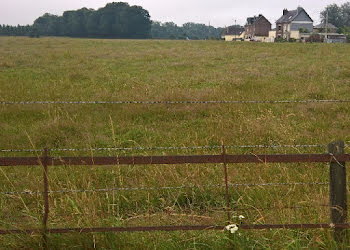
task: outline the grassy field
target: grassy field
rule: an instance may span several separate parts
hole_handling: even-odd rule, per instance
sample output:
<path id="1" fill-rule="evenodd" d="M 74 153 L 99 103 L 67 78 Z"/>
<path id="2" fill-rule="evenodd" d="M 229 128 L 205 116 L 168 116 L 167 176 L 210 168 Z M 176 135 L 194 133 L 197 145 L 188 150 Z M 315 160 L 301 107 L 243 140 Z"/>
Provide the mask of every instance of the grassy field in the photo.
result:
<path id="1" fill-rule="evenodd" d="M 350 49 L 349 45 L 229 43 L 214 41 L 174 41 L 100 40 L 53 38 L 30 39 L 0 37 L 0 101 L 113 101 L 148 100 L 165 101 L 197 100 L 265 100 L 350 99 Z M 340 138 L 350 145 L 350 104 L 239 104 L 199 105 L 0 105 L 0 149 L 131 147 L 182 146 L 268 144 L 325 144 Z M 51 210 L 48 227 L 119 226 L 197 224 L 225 224 L 225 188 L 211 186 L 223 183 L 223 167 L 214 165 L 101 167 L 65 167 L 49 168 L 50 190 L 100 189 L 114 187 L 155 187 L 193 185 L 201 187 L 186 189 L 73 193 L 50 193 Z M 224 232 L 198 232 L 66 235 L 49 235 L 50 249 L 70 248 L 127 249 L 141 248 L 152 249 L 222 249 L 234 247 L 238 249 L 252 248 L 265 249 L 335 248 L 330 230 L 268 230 L 264 231 L 240 231 L 240 235 L 230 235 Z M 231 205 L 235 216 L 245 215 L 244 223 L 329 223 L 328 186 L 292 186 L 247 187 L 230 188 Z M 235 183 L 328 182 L 328 164 L 258 164 L 229 165 L 229 182 Z M 41 227 L 43 205 L 41 195 L 0 195 L 0 229 Z M 0 191 L 40 191 L 42 184 L 42 168 L 20 168 L 2 167 L 0 171 Z M 53 153 L 57 155 L 160 155 L 220 153 L 220 150 L 156 150 L 137 152 L 99 152 Z M 37 248 L 41 243 L 41 236 L 0 236 L 4 248 Z M 281 148 L 283 149 L 228 150 L 228 153 L 323 153 L 326 149 Z M 22 156 L 30 154 L 1 153 L 1 156 Z M 300 209 L 282 209 L 296 206 Z"/>

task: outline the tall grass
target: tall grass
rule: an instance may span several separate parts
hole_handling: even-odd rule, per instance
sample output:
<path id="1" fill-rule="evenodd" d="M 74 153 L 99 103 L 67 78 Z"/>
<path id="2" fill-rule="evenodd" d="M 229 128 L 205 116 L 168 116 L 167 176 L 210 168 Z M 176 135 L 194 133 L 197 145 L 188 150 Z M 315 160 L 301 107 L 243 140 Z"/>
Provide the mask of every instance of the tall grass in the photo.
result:
<path id="1" fill-rule="evenodd" d="M 349 99 L 350 67 L 349 49 L 348 45 L 227 43 L 211 41 L 132 41 L 53 38 L 34 39 L 1 37 L 0 42 L 0 95 L 2 100 L 20 101 L 41 100 L 256 100 Z M 0 106 L 0 148 L 73 148 L 159 146 L 183 146 L 233 144 L 325 144 L 338 138 L 350 142 L 349 104 L 291 104 L 279 105 L 265 104 L 251 105 L 66 105 Z M 112 187 L 152 187 L 194 185 L 200 187 L 187 189 L 102 192 L 55 193 L 50 195 L 51 211 L 49 221 L 49 227 L 117 226 L 195 224 L 224 224 L 226 220 L 224 188 L 211 186 L 223 184 L 223 170 L 221 165 L 96 167 L 57 167 L 49 169 L 50 190 L 87 190 Z M 49 235 L 50 248 L 158 248 L 162 249 L 185 248 L 289 248 L 334 248 L 330 230 L 278 230 L 242 232 L 233 236 L 223 232 L 197 232 L 65 235 Z M 235 216 L 243 214 L 246 218 L 245 223 L 329 223 L 329 215 L 327 186 L 294 186 L 230 188 L 230 201 Z M 240 164 L 229 166 L 229 183 L 316 182 L 328 182 L 328 164 Z M 0 228 L 23 228 L 40 227 L 42 222 L 43 200 L 40 194 L 24 195 L 6 195 L 0 194 Z M 22 168 L 4 168 L 0 172 L 0 191 L 41 191 L 43 169 L 34 167 Z M 4 247 L 18 247 L 36 248 L 42 243 L 39 235 L 1 236 Z M 320 153 L 325 149 L 289 149 L 228 150 L 228 153 Z M 132 154 L 187 154 L 220 153 L 214 150 L 170 151 L 158 150 L 154 152 L 132 152 Z M 131 152 L 88 152 L 87 155 L 123 155 Z M 301 207 L 297 209 L 288 209 L 284 207 Z M 77 155 L 82 153 L 76 152 L 66 154 Z M 19 155 L 10 153 L 1 156 Z"/>

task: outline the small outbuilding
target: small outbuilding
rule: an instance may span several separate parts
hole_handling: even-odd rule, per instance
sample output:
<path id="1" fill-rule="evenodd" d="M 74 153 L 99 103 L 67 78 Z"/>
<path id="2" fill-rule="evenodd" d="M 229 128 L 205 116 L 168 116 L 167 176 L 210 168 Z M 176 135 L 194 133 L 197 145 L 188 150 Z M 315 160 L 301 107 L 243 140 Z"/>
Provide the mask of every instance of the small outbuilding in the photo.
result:
<path id="1" fill-rule="evenodd" d="M 328 34 L 324 33 L 320 33 L 321 36 L 322 34 L 325 38 L 325 42 L 328 43 L 346 43 L 347 39 L 347 38 L 344 34 L 332 33 L 326 33 Z"/>

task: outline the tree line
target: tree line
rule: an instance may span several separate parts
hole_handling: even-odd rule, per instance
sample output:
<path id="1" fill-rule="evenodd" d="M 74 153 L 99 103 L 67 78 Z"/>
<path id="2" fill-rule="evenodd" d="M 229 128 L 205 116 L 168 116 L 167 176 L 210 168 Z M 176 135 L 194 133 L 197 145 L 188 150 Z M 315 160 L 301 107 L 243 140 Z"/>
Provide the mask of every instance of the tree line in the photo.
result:
<path id="1" fill-rule="evenodd" d="M 152 38 L 157 39 L 189 39 L 193 40 L 216 39 L 220 39 L 222 33 L 224 29 L 222 28 L 216 28 L 212 26 L 208 26 L 204 24 L 200 24 L 191 22 L 186 23 L 181 26 L 179 26 L 172 22 L 167 22 L 163 23 L 159 22 L 153 22 L 152 25 L 151 34 Z"/>
<path id="2" fill-rule="evenodd" d="M 53 15 L 48 13 L 36 19 L 32 26 L 12 26 L 4 25 L 0 26 L 0 35 L 12 35 L 25 36 L 25 35 L 38 37 L 39 36 L 57 36 L 80 37 L 113 38 L 149 38 L 151 34 L 151 23 L 150 16 L 148 11 L 139 6 L 131 6 L 127 3 L 119 2 L 114 2 L 108 4 L 104 7 L 97 10 L 84 8 L 74 11 L 65 11 L 62 16 Z"/>
<path id="3" fill-rule="evenodd" d="M 160 23 L 162 22 L 152 22 L 148 11 L 139 6 L 131 6 L 127 3 L 119 2 L 113 2 L 108 4 L 104 7 L 97 10 L 84 8 L 74 11 L 65 11 L 62 16 L 54 15 L 47 13 L 35 20 L 33 25 L 19 26 L 0 25 L 0 35 L 7 36 L 29 36 L 33 37 L 46 36 L 88 37 L 95 38 L 136 38 L 175 39 L 219 39 L 223 29 L 205 25 L 203 24 L 189 23 L 179 26 L 172 22 Z"/>

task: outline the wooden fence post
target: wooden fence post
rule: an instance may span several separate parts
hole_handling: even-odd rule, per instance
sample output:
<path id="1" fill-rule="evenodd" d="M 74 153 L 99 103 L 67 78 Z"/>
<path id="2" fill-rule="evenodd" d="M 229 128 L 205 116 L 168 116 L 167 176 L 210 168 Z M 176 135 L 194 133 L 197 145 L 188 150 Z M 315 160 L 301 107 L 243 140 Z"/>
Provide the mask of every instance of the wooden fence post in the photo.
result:
<path id="1" fill-rule="evenodd" d="M 227 223 L 230 223 L 231 221 L 230 201 L 229 192 L 228 175 L 227 161 L 226 156 L 226 150 L 224 144 L 222 146 L 222 150 L 223 164 L 224 168 L 225 186 L 225 190 L 226 202 L 227 220 L 228 218 Z"/>
<path id="2" fill-rule="evenodd" d="M 347 192 L 346 171 L 345 162 L 340 162 L 336 160 L 337 155 L 343 155 L 345 146 L 343 141 L 339 141 L 328 144 L 328 149 L 329 153 L 335 157 L 330 164 L 330 200 L 331 220 L 332 224 L 343 224 L 347 223 Z M 339 243 L 344 243 L 348 241 L 347 229 L 335 228 L 334 235 L 334 240 Z"/>
<path id="3" fill-rule="evenodd" d="M 43 168 L 43 180 L 44 188 L 43 192 L 44 200 L 44 206 L 43 225 L 43 232 L 42 236 L 43 240 L 43 247 L 44 249 L 48 249 L 47 238 L 47 224 L 49 212 L 49 201 L 48 192 L 49 194 L 48 185 L 48 150 L 46 147 L 44 150 L 42 162 Z"/>

